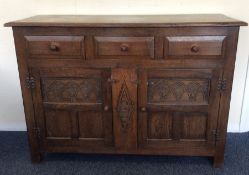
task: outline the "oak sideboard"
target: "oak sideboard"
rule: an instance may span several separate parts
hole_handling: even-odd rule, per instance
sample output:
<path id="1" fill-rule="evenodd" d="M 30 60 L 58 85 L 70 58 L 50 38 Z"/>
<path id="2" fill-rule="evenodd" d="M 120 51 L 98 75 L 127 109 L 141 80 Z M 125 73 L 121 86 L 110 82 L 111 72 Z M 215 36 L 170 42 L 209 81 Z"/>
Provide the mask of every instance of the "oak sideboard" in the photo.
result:
<path id="1" fill-rule="evenodd" d="M 229 108 L 238 36 L 240 26 L 247 26 L 245 22 L 233 19 L 220 14 L 195 15 L 146 15 L 116 16 L 106 15 L 100 16 L 66 15 L 41 15 L 4 24 L 13 28 L 14 37 L 29 140 L 32 158 L 32 162 L 39 162 L 44 153 L 84 153 L 154 155 L 205 156 L 214 158 L 214 167 L 223 166 Z"/>

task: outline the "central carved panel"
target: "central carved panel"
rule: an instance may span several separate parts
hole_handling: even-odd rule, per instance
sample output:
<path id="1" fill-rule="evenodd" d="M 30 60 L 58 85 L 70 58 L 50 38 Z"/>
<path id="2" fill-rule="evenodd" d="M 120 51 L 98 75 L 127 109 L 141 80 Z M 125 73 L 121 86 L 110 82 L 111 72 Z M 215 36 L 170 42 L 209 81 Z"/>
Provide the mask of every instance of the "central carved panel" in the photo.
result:
<path id="1" fill-rule="evenodd" d="M 176 80 L 157 78 L 153 78 L 149 80 L 148 93 L 148 98 L 149 102 L 156 103 L 206 103 L 208 102 L 209 90 L 209 80 L 197 79 L 176 79 Z"/>
<path id="2" fill-rule="evenodd" d="M 72 103 L 75 102 L 79 102 L 83 103 L 85 102 L 92 103 L 101 102 L 101 83 L 99 79 L 92 79 L 88 78 L 80 79 L 67 79 L 64 78 L 60 79 L 43 79 L 42 82 L 42 89 L 43 101 L 48 102 L 68 102 Z"/>
<path id="3" fill-rule="evenodd" d="M 132 114 L 134 110 L 134 105 L 129 93 L 128 88 L 125 81 L 122 84 L 118 99 L 117 106 L 117 110 L 119 117 L 121 121 L 122 130 L 127 131 Z"/>
<path id="4" fill-rule="evenodd" d="M 112 84 L 112 94 L 113 116 L 113 123 L 114 143 L 117 150 L 121 150 L 136 149 L 137 145 L 137 88 L 137 84 L 133 83 L 137 80 L 137 74 L 135 69 L 121 68 L 116 68 L 112 70 L 111 78 L 115 81 Z"/>

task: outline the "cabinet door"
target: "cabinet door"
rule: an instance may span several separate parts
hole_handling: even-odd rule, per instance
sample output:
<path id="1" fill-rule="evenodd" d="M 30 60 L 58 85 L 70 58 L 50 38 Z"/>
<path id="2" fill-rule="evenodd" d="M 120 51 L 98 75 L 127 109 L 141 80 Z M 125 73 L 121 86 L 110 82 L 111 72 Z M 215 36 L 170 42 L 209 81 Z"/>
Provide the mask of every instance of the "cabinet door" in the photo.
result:
<path id="1" fill-rule="evenodd" d="M 112 112 L 108 110 L 111 105 L 111 88 L 107 81 L 108 77 L 110 77 L 110 71 L 105 70 L 74 68 L 57 68 L 47 69 L 31 69 L 31 76 L 35 78 L 36 84 L 33 90 L 33 100 L 37 125 L 40 129 L 41 145 L 43 149 L 55 151 L 61 150 L 64 151 L 72 149 L 73 151 L 80 145 L 80 150 L 88 152 L 97 149 L 101 151 L 101 148 L 112 146 Z"/>
<path id="2" fill-rule="evenodd" d="M 139 117 L 138 121 L 139 125 L 138 129 L 139 145 L 142 148 L 147 148 L 161 150 L 176 150 L 179 148 L 183 153 L 178 154 L 186 154 L 190 149 L 209 150 L 211 153 L 215 143 L 214 133 L 216 129 L 220 94 L 217 88 L 220 74 L 219 71 L 208 69 L 198 69 L 182 70 L 170 69 L 168 70 L 141 70 L 139 74 L 140 85 L 139 86 Z"/>

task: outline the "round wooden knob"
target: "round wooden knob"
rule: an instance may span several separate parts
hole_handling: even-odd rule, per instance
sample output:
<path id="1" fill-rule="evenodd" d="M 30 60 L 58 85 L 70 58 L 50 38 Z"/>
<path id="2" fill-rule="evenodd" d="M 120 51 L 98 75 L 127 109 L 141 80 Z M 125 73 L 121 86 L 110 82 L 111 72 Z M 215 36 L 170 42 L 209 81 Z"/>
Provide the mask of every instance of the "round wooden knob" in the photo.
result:
<path id="1" fill-rule="evenodd" d="M 141 111 L 144 112 L 146 111 L 146 107 L 141 107 Z"/>
<path id="2" fill-rule="evenodd" d="M 112 78 L 108 78 L 107 82 L 112 83 L 114 83 L 112 84 L 119 82 L 117 80 Z"/>
<path id="3" fill-rule="evenodd" d="M 127 46 L 129 45 L 123 44 L 120 46 L 120 50 L 123 52 L 124 52 L 128 51 L 129 47 Z"/>
<path id="4" fill-rule="evenodd" d="M 197 53 L 199 51 L 199 47 L 195 45 L 191 47 L 191 52 Z"/>
<path id="5" fill-rule="evenodd" d="M 53 51 L 58 51 L 59 49 L 59 44 L 55 42 L 52 42 L 50 45 L 50 50 Z"/>
<path id="6" fill-rule="evenodd" d="M 104 111 L 108 111 L 109 109 L 110 108 L 106 105 L 105 107 L 104 105 Z"/>

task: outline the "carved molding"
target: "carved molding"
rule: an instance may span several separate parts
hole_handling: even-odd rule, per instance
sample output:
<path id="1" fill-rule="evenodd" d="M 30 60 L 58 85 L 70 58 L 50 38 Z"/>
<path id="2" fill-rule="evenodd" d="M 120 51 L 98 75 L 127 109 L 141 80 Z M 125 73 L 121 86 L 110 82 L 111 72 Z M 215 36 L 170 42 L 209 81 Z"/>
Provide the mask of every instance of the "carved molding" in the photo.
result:
<path id="1" fill-rule="evenodd" d="M 166 79 L 154 78 L 149 80 L 148 94 L 148 98 L 149 102 L 190 102 L 188 103 L 195 102 L 206 102 L 208 101 L 209 91 L 209 82 L 210 81 L 197 79 L 198 80 L 174 80 Z"/>
<path id="2" fill-rule="evenodd" d="M 86 79 L 74 79 L 76 80 L 70 79 L 46 79 L 42 80 L 42 89 L 43 101 L 48 102 L 72 102 L 70 103 L 77 102 L 87 102 L 91 103 L 101 102 L 101 84 L 99 79 L 90 79 L 84 78 Z"/>
<path id="3" fill-rule="evenodd" d="M 117 106 L 117 112 L 120 119 L 122 128 L 124 132 L 126 132 L 129 126 L 130 120 L 132 115 L 134 111 L 134 104 L 130 96 L 128 88 L 125 81 L 122 84 L 118 99 Z"/>

